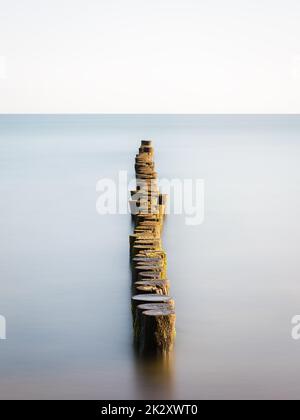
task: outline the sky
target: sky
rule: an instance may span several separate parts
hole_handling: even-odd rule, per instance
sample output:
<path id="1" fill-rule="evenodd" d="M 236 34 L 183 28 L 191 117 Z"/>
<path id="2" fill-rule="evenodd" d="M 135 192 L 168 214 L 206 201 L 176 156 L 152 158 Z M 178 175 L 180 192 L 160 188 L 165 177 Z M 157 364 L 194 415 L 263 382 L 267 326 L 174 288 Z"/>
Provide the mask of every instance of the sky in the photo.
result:
<path id="1" fill-rule="evenodd" d="M 101 0 L 0 0 L 0 113 L 300 113 L 300 0 Z"/>

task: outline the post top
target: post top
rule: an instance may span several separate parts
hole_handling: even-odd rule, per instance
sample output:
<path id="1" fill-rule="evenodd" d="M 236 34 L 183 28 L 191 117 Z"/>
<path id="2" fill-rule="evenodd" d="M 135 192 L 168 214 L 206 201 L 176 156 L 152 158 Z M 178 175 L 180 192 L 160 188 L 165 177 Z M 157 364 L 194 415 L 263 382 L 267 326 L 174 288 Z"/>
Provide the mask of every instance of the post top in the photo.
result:
<path id="1" fill-rule="evenodd" d="M 152 140 L 141 140 L 141 146 L 152 146 Z"/>

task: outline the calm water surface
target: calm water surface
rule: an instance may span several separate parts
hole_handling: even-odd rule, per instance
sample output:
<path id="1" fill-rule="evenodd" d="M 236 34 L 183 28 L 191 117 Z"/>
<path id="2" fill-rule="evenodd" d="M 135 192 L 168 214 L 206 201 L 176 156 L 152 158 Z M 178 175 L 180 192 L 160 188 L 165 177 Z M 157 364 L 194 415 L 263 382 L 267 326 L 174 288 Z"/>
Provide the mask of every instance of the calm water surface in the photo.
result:
<path id="1" fill-rule="evenodd" d="M 300 313 L 300 164 L 300 117 L 265 116 L 20 116 L 0 116 L 0 313 L 7 318 L 7 341 L 0 340 L 0 398 L 90 398 L 94 399 L 187 398 L 300 398 L 300 342 L 291 340 L 291 317 Z M 201 178 L 205 180 L 205 222 L 197 227 L 186 226 L 182 216 L 170 216 L 165 224 L 164 241 L 168 253 L 170 282 L 177 307 L 177 336 L 175 353 L 162 364 L 145 363 L 135 357 L 133 350 L 130 305 L 130 277 L 128 255 L 128 237 L 131 227 L 129 216 L 99 216 L 95 209 L 97 180 L 102 177 L 116 178 L 120 169 L 133 171 L 134 156 L 141 138 L 154 138 L 157 167 L 161 177 L 178 178 Z"/>

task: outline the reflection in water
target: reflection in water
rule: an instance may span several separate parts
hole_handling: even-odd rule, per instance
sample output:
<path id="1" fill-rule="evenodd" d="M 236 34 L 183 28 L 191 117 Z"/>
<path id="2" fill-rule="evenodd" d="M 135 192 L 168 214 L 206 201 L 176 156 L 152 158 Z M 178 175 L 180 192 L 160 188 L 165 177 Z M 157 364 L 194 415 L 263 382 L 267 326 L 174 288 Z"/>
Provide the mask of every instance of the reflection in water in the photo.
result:
<path id="1" fill-rule="evenodd" d="M 134 362 L 136 370 L 136 382 L 137 392 L 140 396 L 140 398 L 145 398 L 146 394 L 148 399 L 171 399 L 173 395 L 174 371 L 174 352 L 169 352 L 166 354 L 148 356 L 139 354 L 134 348 L 133 355 L 134 353 Z"/>

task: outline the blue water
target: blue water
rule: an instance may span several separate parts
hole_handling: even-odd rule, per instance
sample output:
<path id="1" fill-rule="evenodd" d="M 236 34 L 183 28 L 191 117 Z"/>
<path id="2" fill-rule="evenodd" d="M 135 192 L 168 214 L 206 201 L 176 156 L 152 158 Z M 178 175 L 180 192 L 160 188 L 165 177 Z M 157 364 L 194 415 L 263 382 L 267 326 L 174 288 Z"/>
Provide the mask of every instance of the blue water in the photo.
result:
<path id="1" fill-rule="evenodd" d="M 300 342 L 291 339 L 291 318 L 300 312 L 300 265 L 299 256 L 300 234 L 300 116 L 6 116 L 0 118 L 0 312 L 7 319 L 7 340 L 0 340 L 0 398 L 124 398 L 300 398 Z M 99 178 L 116 178 L 120 168 L 133 173 L 134 157 L 141 138 L 153 138 L 159 176 L 171 178 L 200 178 L 205 180 L 205 219 L 201 226 L 187 227 L 182 216 L 169 215 L 164 232 L 164 242 L 168 253 L 171 290 L 176 301 L 177 333 L 175 353 L 166 365 L 148 365 L 136 359 L 133 351 L 130 305 L 130 275 L 128 261 L 128 235 L 131 229 L 130 217 L 126 215 L 98 216 L 95 207 L 97 198 L 96 183 Z"/>

